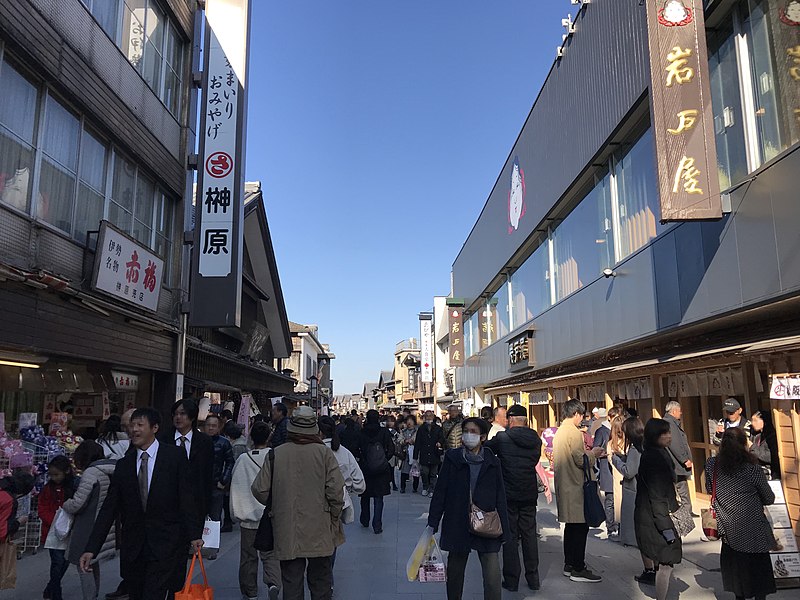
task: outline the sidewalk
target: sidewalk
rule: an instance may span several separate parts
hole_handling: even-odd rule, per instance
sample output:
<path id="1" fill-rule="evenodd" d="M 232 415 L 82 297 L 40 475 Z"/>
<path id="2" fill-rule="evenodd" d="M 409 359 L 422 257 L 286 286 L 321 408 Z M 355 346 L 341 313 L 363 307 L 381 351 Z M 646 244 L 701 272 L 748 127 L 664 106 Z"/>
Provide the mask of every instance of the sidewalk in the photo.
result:
<path id="1" fill-rule="evenodd" d="M 405 576 L 405 564 L 426 523 L 429 500 L 417 494 L 395 494 L 386 498 L 384 517 L 384 533 L 377 535 L 355 523 L 346 527 L 347 542 L 339 550 L 336 563 L 334 599 L 341 600 L 446 600 L 445 584 L 408 582 Z M 568 600 L 605 600 L 654 598 L 654 588 L 637 584 L 632 577 L 642 569 L 638 551 L 604 539 L 605 534 L 596 529 L 591 532 L 587 547 L 587 563 L 605 579 L 599 584 L 574 583 L 562 575 L 563 560 L 561 534 L 554 513 L 554 506 L 540 506 L 539 524 L 542 537 L 539 542 L 541 591 L 532 593 L 522 584 L 523 591 L 516 593 L 503 591 L 503 600 L 563 599 Z M 684 561 L 676 567 L 670 591 L 670 599 L 703 600 L 714 598 L 733 600 L 733 596 L 723 592 L 719 570 L 719 543 L 702 543 L 696 529 L 684 543 Z M 208 575 L 215 590 L 215 600 L 237 600 L 241 597 L 238 587 L 239 536 L 236 528 L 233 533 L 223 534 L 218 560 L 206 562 Z M 26 555 L 18 564 L 18 584 L 16 590 L 0 591 L 0 600 L 34 600 L 39 598 L 48 578 L 49 560 L 46 551 L 41 550 L 35 555 Z M 463 600 L 483 600 L 482 583 L 477 556 L 473 554 L 468 567 Z M 102 599 L 104 594 L 114 590 L 119 581 L 118 560 L 103 562 L 101 575 Z M 64 597 L 68 600 L 80 600 L 81 594 L 76 569 L 72 565 L 64 579 Z M 787 600 L 798 597 L 797 589 L 782 591 L 767 598 L 771 600 Z M 266 598 L 266 593 L 260 583 L 260 598 Z"/>

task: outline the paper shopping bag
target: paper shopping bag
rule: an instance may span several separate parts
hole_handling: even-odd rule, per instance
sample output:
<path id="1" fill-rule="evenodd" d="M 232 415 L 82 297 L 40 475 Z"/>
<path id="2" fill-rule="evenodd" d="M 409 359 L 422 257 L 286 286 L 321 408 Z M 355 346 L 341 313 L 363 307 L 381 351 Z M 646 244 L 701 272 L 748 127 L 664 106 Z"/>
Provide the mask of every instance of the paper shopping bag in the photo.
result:
<path id="1" fill-rule="evenodd" d="M 219 549 L 220 545 L 220 521 L 206 520 L 204 526 L 202 539 L 206 548 Z"/>
<path id="2" fill-rule="evenodd" d="M 213 600 L 213 589 L 208 584 L 207 576 L 204 567 L 201 554 L 198 550 L 193 557 L 192 561 L 185 584 L 182 590 L 175 593 L 175 600 Z M 203 584 L 192 584 L 195 562 L 199 560 L 199 562 L 203 578 Z"/>
<path id="3" fill-rule="evenodd" d="M 16 587 L 17 573 L 17 546 L 10 542 L 4 541 L 0 541 L 0 590 L 7 589 L 13 589 Z"/>

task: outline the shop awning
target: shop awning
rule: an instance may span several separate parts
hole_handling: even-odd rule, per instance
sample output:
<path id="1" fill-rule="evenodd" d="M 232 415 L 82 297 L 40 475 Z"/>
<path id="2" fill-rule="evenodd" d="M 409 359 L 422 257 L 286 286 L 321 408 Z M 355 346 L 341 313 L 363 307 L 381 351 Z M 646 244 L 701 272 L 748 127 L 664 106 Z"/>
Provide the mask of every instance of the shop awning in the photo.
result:
<path id="1" fill-rule="evenodd" d="M 780 351 L 788 351 L 800 349 L 800 335 L 791 336 L 766 340 L 750 345 L 741 354 L 756 354 L 765 352 Z"/>

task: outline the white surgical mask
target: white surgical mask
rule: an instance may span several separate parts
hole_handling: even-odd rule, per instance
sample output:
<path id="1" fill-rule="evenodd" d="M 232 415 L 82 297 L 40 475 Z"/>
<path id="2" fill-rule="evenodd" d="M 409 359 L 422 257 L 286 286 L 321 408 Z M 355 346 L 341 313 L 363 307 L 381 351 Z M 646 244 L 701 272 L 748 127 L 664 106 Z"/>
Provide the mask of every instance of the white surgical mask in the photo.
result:
<path id="1" fill-rule="evenodd" d="M 480 434 L 470 433 L 462 433 L 462 439 L 463 445 L 467 448 L 471 450 L 477 447 L 480 443 Z"/>

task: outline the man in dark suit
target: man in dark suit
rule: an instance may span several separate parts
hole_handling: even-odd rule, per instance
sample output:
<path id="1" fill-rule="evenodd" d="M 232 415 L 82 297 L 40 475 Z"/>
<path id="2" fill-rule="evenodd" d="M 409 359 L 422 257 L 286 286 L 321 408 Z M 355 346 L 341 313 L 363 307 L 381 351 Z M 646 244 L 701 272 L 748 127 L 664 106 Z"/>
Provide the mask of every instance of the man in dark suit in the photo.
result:
<path id="1" fill-rule="evenodd" d="M 131 600 L 163 600 L 177 588 L 176 575 L 185 570 L 186 550 L 190 543 L 194 551 L 202 547 L 202 523 L 198 517 L 191 484 L 189 465 L 185 455 L 178 447 L 159 443 L 156 437 L 160 423 L 160 414 L 152 408 L 139 408 L 131 417 L 131 444 L 137 451 L 125 454 L 117 463 L 107 496 L 99 512 L 84 553 L 80 559 L 80 569 L 85 572 L 91 571 L 91 561 L 98 553 L 116 517 L 120 517 L 124 534 L 120 550 L 120 561 L 125 567 Z"/>
<path id="2" fill-rule="evenodd" d="M 214 445 L 211 437 L 196 429 L 199 412 L 198 402 L 191 398 L 185 398 L 175 402 L 172 407 L 171 412 L 173 419 L 174 432 L 163 437 L 164 442 L 184 449 L 191 467 L 191 479 L 198 505 L 198 516 L 204 521 L 209 509 L 212 491 L 214 487 L 213 481 L 214 461 Z"/>

